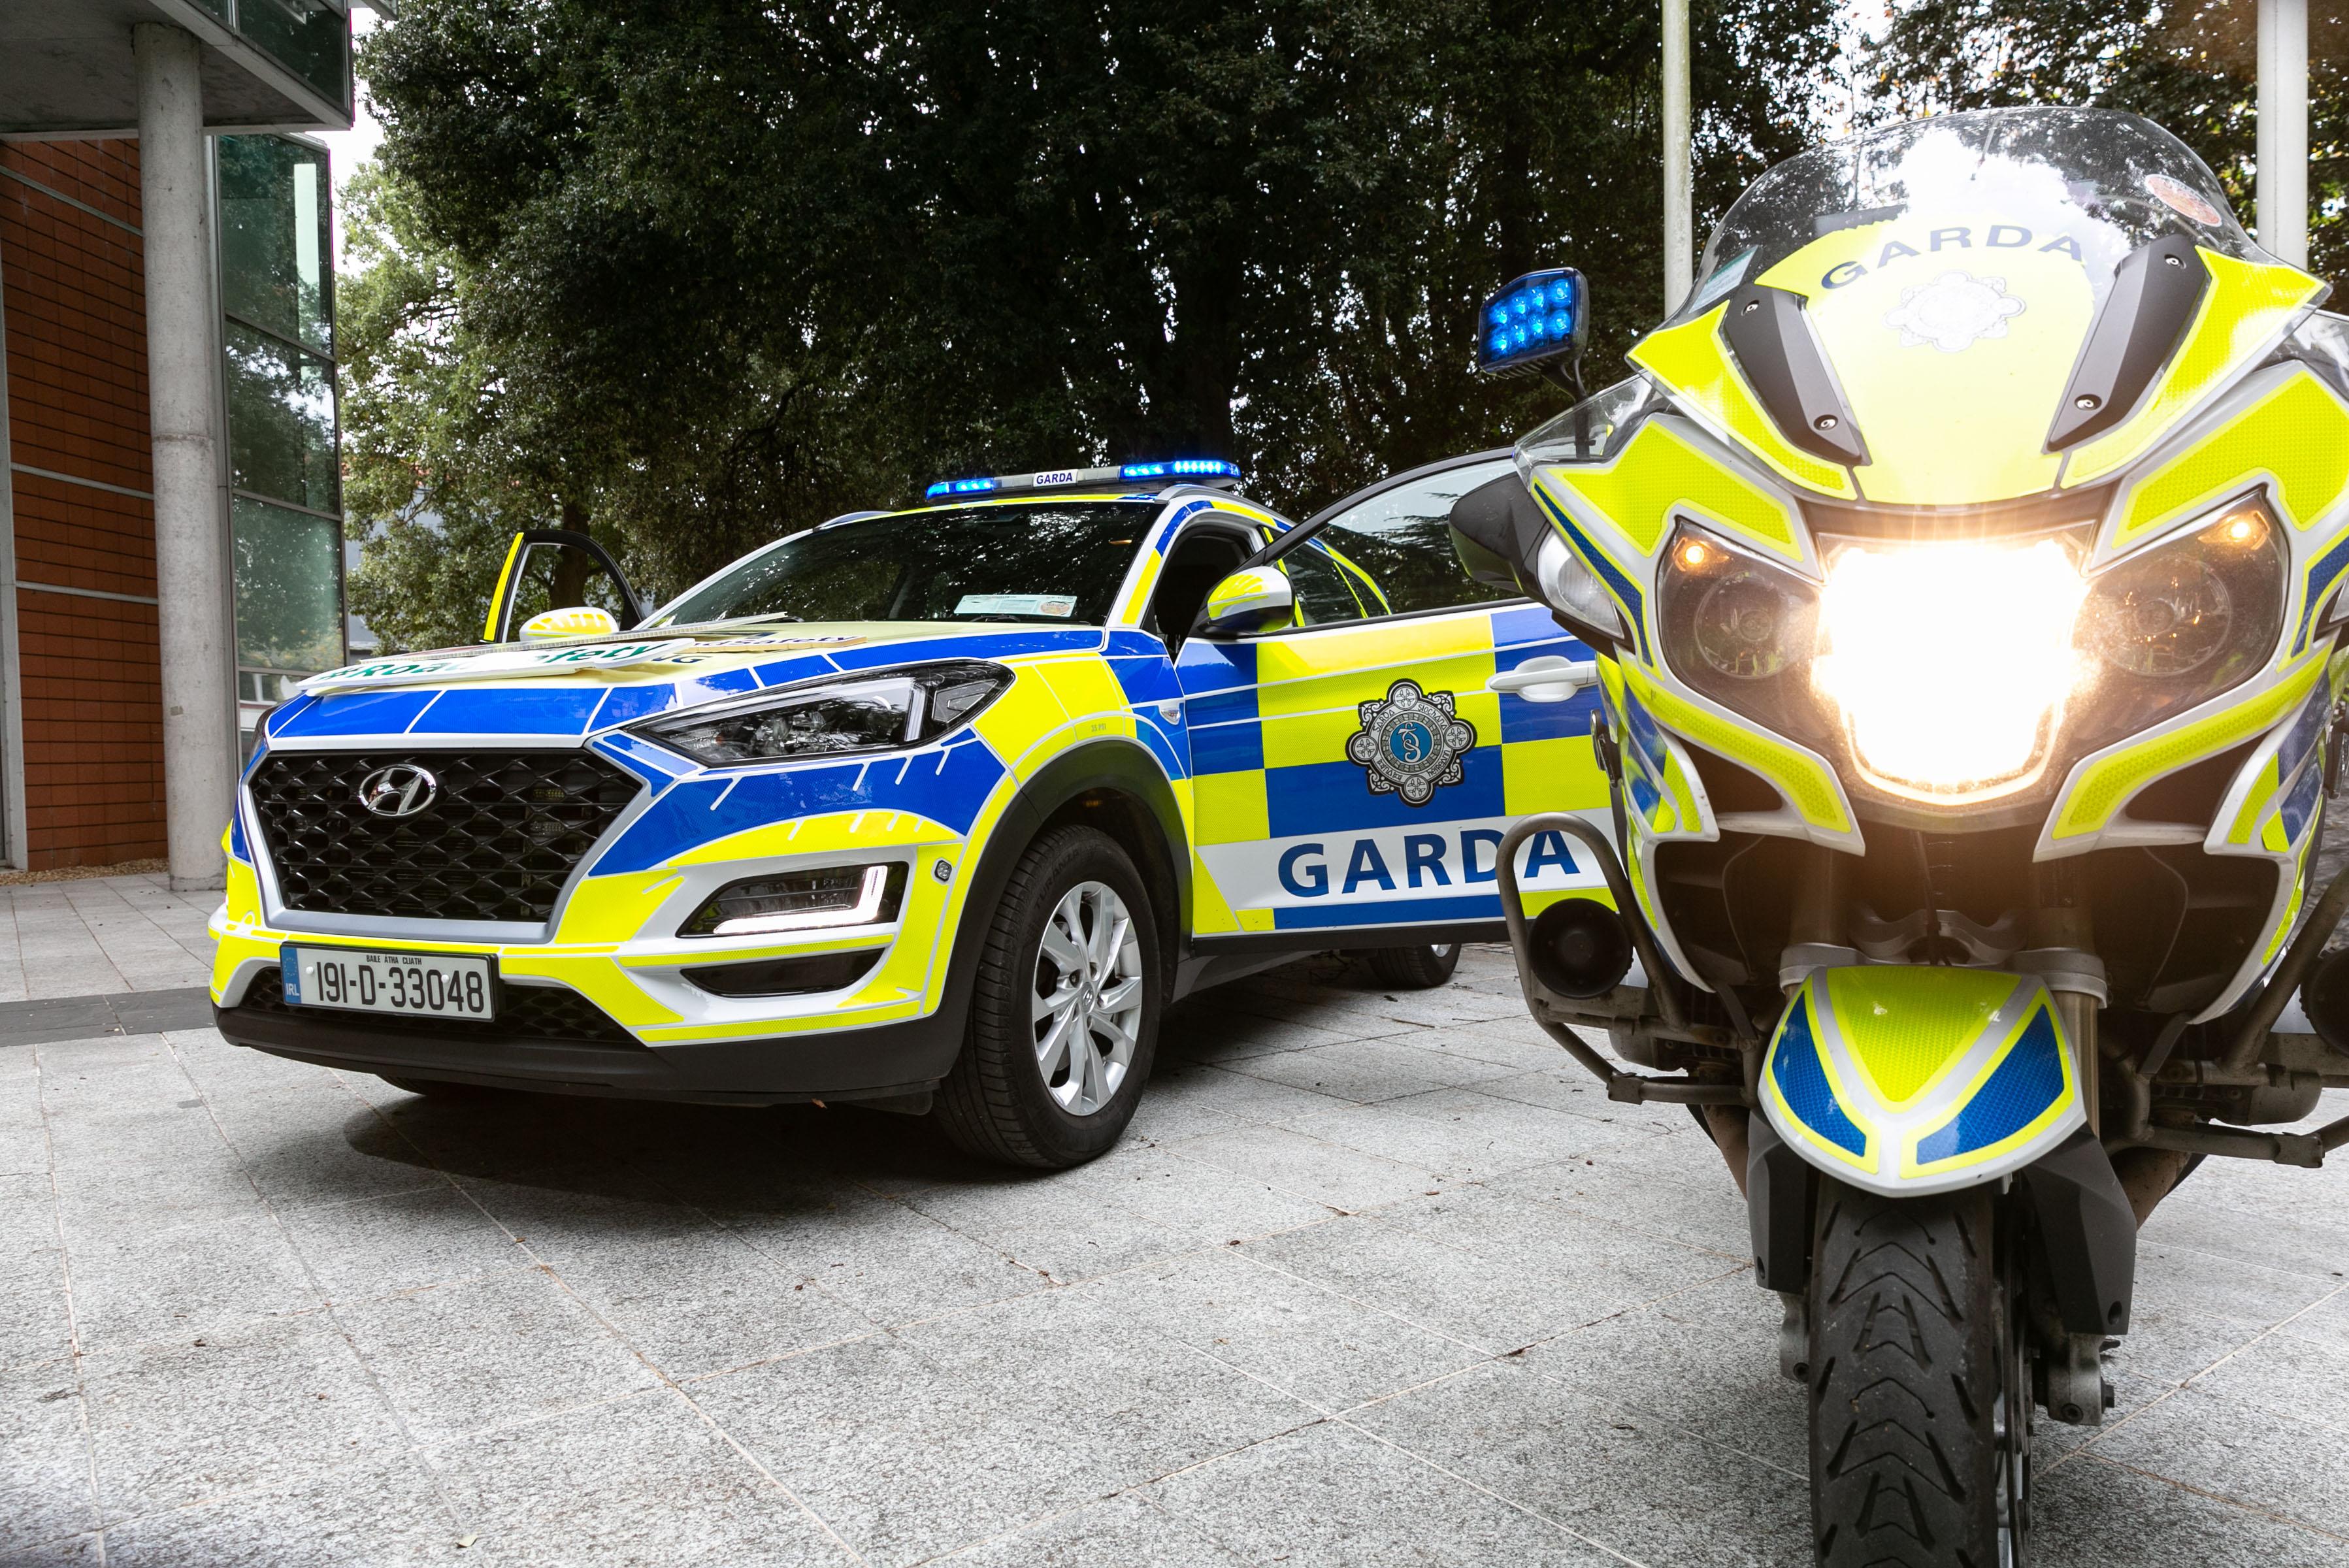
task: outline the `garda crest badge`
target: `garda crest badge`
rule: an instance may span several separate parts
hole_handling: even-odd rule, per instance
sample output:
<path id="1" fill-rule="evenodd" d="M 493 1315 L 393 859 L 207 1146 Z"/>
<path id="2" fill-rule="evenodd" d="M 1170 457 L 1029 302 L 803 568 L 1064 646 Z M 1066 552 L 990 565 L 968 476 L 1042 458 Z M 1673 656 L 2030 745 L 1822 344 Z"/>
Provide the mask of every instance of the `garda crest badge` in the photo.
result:
<path id="1" fill-rule="evenodd" d="M 1465 777 L 1461 758 L 1476 744 L 1474 726 L 1454 717 L 1454 694 L 1447 692 L 1425 693 L 1414 681 L 1395 681 L 1384 699 L 1363 702 L 1359 708 L 1361 727 L 1347 743 L 1347 757 L 1366 769 L 1368 789 L 1374 794 L 1397 793 L 1411 807 L 1426 806 L 1439 787 L 1461 783 Z"/>

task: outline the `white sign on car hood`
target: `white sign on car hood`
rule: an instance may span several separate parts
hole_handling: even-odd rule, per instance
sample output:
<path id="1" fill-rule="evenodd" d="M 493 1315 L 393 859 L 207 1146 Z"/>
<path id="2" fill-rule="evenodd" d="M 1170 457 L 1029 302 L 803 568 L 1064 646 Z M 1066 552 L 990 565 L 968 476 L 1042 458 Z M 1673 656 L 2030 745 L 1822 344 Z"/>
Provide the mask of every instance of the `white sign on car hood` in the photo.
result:
<path id="1" fill-rule="evenodd" d="M 690 637 L 600 645 L 503 651 L 461 656 L 382 659 L 342 667 L 308 677 L 298 687 L 304 691 L 385 683 L 450 680 L 559 674 L 586 668 L 605 668 L 656 662 L 696 645 Z"/>

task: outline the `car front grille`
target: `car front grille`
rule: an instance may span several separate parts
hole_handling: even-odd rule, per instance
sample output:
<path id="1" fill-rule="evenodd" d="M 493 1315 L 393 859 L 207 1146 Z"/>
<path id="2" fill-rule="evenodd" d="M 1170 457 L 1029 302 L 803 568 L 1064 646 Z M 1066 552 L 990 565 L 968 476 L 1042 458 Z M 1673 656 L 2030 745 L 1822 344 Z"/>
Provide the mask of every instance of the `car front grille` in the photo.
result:
<path id="1" fill-rule="evenodd" d="M 564 987 L 508 985 L 502 987 L 497 1016 L 492 1021 L 296 1006 L 285 1002 L 283 978 L 276 969 L 265 969 L 255 975 L 239 1006 L 245 1011 L 304 1017 L 323 1030 L 469 1038 L 519 1038 L 592 1045 L 626 1049 L 643 1048 L 633 1035 L 584 996 Z"/>
<path id="2" fill-rule="evenodd" d="M 587 752 L 567 751 L 272 753 L 264 758 L 249 785 L 285 907 L 309 913 L 453 921 L 544 923 L 571 872 L 640 790 L 640 782 Z M 406 817 L 379 817 L 360 804 L 360 787 L 374 773 L 400 763 L 425 769 L 436 786 L 430 801 Z"/>

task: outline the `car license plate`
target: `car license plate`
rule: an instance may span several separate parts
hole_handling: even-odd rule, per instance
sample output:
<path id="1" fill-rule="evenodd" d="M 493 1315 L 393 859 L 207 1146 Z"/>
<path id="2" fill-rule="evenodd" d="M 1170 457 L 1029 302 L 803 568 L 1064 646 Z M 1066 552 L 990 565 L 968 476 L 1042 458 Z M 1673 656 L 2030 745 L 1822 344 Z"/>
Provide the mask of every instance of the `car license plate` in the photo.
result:
<path id="1" fill-rule="evenodd" d="M 486 1020 L 495 1016 L 492 961 L 484 957 L 440 954 L 287 944 L 282 951 L 286 1001 L 293 1005 L 360 1011 Z"/>

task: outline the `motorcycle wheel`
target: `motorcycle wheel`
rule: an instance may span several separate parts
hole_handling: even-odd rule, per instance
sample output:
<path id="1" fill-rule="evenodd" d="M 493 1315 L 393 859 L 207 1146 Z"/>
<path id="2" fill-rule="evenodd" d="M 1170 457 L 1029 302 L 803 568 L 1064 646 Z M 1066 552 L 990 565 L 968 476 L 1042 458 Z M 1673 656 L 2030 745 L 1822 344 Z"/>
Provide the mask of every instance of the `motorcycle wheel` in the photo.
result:
<path id="1" fill-rule="evenodd" d="M 1916 1568 L 2019 1568 L 2026 1538 L 2031 1397 L 2019 1303 L 1996 1232 L 1991 1189 L 1896 1200 L 1829 1181 L 1823 1183 L 1815 1234 L 1809 1360 L 1812 1506 L 1816 1561 L 1825 1568 L 1914 1564 Z"/>

